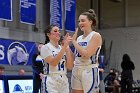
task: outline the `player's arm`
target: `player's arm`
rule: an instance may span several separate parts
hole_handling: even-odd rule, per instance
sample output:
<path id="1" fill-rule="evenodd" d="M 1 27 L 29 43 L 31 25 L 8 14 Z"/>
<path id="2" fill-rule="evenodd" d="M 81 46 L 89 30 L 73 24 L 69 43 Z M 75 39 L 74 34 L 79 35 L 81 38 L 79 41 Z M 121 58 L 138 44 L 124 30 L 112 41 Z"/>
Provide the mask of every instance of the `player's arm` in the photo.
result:
<path id="1" fill-rule="evenodd" d="M 59 53 L 55 56 L 52 55 L 52 53 L 46 55 L 49 55 L 45 57 L 44 56 L 44 61 L 48 63 L 53 66 L 57 66 L 62 58 L 65 52 L 66 48 L 67 47 L 62 47 L 62 48 Z M 42 51 L 41 50 L 42 53 L 40 54 L 45 55 L 43 53 L 45 52 L 41 49 Z M 46 52 L 45 54 L 50 52 L 47 52 L 49 50 L 44 51 Z"/>
<path id="2" fill-rule="evenodd" d="M 64 41 L 64 46 L 63 44 L 62 48 L 59 53 L 55 56 L 53 56 L 51 52 L 52 52 L 49 48 L 43 49 L 44 47 L 41 48 L 41 53 L 43 57 L 45 62 L 46 62 L 53 66 L 57 66 L 61 60 L 64 55 L 65 52 L 67 47 L 68 47 L 70 40 L 71 42 L 71 38 L 67 33 L 66 38 Z M 44 52 L 44 50 L 45 50 L 45 51 Z M 45 56 L 43 56 L 43 55 L 44 55 Z"/>
<path id="3" fill-rule="evenodd" d="M 67 69 L 71 70 L 73 67 L 74 56 L 69 46 L 69 45 L 72 40 L 71 36 L 70 36 L 68 32 L 64 37 L 63 41 L 63 45 L 61 46 L 67 46 L 66 51 L 66 65 Z"/>
<path id="4" fill-rule="evenodd" d="M 101 46 L 102 42 L 102 39 L 100 34 L 99 33 L 95 33 L 91 39 L 87 47 L 84 48 L 79 45 L 76 41 L 73 41 L 73 45 L 74 45 L 77 51 L 78 51 L 82 58 L 86 59 L 91 57 L 92 55 L 96 53 L 97 49 Z"/>
<path id="5" fill-rule="evenodd" d="M 70 48 L 68 47 L 67 46 L 66 53 L 66 66 L 68 70 L 72 70 L 73 66 L 74 59 L 74 55 Z"/>

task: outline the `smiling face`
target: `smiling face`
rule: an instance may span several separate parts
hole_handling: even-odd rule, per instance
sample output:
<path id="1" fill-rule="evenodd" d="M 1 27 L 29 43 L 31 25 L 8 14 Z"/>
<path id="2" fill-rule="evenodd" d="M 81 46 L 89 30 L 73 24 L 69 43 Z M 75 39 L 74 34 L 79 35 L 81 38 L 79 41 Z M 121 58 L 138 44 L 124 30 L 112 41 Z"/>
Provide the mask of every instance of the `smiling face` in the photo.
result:
<path id="1" fill-rule="evenodd" d="M 54 26 L 51 30 L 49 34 L 48 35 L 49 39 L 57 42 L 60 40 L 60 35 L 61 35 L 58 27 L 56 26 Z"/>
<path id="2" fill-rule="evenodd" d="M 79 18 L 79 26 L 82 31 L 85 31 L 91 29 L 92 25 L 91 27 L 92 24 L 92 21 L 88 19 L 86 15 L 80 15 Z"/>

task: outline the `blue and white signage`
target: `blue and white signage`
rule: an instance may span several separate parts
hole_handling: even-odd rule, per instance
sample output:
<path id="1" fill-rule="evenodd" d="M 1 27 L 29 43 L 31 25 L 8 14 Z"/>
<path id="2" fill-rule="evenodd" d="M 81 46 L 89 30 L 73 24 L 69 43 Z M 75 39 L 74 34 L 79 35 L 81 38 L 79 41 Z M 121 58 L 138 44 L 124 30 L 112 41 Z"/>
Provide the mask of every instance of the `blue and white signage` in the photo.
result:
<path id="1" fill-rule="evenodd" d="M 8 80 L 9 92 L 10 93 L 32 93 L 33 89 L 33 80 Z"/>
<path id="2" fill-rule="evenodd" d="M 0 0 L 0 20 L 12 21 L 12 0 Z"/>
<path id="3" fill-rule="evenodd" d="M 20 21 L 23 23 L 31 24 L 34 25 L 36 21 L 36 0 L 20 0 Z"/>
<path id="4" fill-rule="evenodd" d="M 62 0 L 50 0 L 50 23 L 51 25 L 55 25 L 59 27 L 61 30 L 62 28 Z"/>
<path id="5" fill-rule="evenodd" d="M 0 80 L 0 93 L 5 93 L 5 91 L 4 88 L 5 90 L 4 85 L 4 80 Z"/>
<path id="6" fill-rule="evenodd" d="M 76 14 L 76 1 L 74 0 L 65 0 L 65 27 L 66 31 L 70 32 L 74 32 L 75 30 L 75 20 L 76 16 L 75 18 Z"/>
<path id="7" fill-rule="evenodd" d="M 35 52 L 36 54 L 36 46 L 35 42 L 19 41 L 14 40 L 2 39 L 0 37 L 0 64 L 4 64 L 15 65 L 31 65 L 32 63 L 32 56 Z"/>

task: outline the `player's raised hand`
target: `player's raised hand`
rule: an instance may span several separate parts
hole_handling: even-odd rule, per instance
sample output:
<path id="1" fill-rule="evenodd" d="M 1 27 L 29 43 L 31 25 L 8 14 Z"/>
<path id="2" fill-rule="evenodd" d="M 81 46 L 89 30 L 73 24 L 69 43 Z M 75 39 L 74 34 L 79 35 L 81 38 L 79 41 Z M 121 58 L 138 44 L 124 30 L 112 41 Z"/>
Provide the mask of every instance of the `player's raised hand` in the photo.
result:
<path id="1" fill-rule="evenodd" d="M 76 28 L 76 30 L 74 34 L 73 33 L 72 41 L 76 41 L 78 33 L 78 30 L 80 29 Z"/>
<path id="2" fill-rule="evenodd" d="M 70 46 L 69 45 L 72 40 L 72 38 L 69 34 L 68 32 L 64 37 L 63 42 L 63 46 L 68 47 L 66 46 Z"/>

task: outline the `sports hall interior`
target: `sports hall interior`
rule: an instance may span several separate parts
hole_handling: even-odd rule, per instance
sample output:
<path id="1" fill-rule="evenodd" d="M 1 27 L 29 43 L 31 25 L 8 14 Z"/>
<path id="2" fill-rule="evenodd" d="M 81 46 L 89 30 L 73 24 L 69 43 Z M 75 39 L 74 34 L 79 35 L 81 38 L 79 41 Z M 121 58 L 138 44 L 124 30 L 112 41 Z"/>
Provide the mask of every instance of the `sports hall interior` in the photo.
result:
<path id="1" fill-rule="evenodd" d="M 83 12 L 88 10 L 89 9 L 93 8 L 97 14 L 98 20 L 97 32 L 99 32 L 102 36 L 103 42 L 104 40 L 104 49 L 106 52 L 105 54 L 107 59 L 106 60 L 106 68 L 105 73 L 108 73 L 110 68 L 113 68 L 121 72 L 122 71 L 121 67 L 121 63 L 123 54 L 128 53 L 134 63 L 135 67 L 135 69 L 133 73 L 134 80 L 140 80 L 140 74 L 139 76 L 140 70 L 140 58 L 140 27 L 140 0 L 76 0 L 76 26 L 77 24 L 78 16 Z M 20 22 L 19 16 L 19 6 L 20 0 L 13 0 L 12 7 L 13 5 L 12 13 L 13 11 L 13 20 L 11 21 L 0 20 L 0 38 L 7 39 L 26 41 L 37 42 L 35 43 L 44 42 L 45 39 L 44 34 L 43 32 L 46 26 L 49 25 L 50 15 L 50 0 L 36 0 L 36 21 L 35 25 L 25 24 Z M 19 69 L 23 68 L 26 70 L 26 74 L 28 75 L 32 75 L 32 67 L 30 66 L 16 66 L 4 65 L 5 69 L 5 73 L 3 74 L 10 75 L 15 75 Z M 62 36 L 66 33 L 64 29 L 65 28 L 64 26 L 61 32 Z M 74 33 L 72 32 L 68 32 L 72 35 Z M 66 0 L 62 0 L 64 4 L 64 2 Z M 64 22 L 64 16 L 63 18 L 63 24 Z M 69 76 L 70 78 L 70 73 Z"/>

